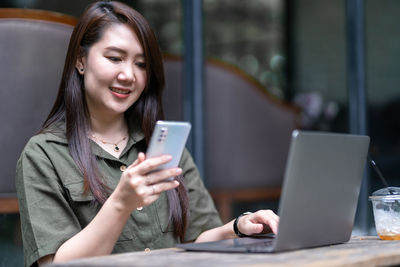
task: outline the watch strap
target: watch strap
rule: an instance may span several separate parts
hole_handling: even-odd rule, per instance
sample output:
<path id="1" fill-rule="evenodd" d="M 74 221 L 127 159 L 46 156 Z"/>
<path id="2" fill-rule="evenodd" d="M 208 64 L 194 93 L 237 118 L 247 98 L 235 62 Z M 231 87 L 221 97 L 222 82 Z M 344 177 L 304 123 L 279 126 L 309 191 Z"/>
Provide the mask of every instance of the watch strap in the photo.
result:
<path id="1" fill-rule="evenodd" d="M 235 233 L 238 237 L 244 237 L 248 236 L 244 234 L 239 231 L 238 224 L 239 218 L 241 218 L 243 216 L 251 214 L 251 212 L 244 212 L 235 219 L 233 225 L 233 229 Z"/>

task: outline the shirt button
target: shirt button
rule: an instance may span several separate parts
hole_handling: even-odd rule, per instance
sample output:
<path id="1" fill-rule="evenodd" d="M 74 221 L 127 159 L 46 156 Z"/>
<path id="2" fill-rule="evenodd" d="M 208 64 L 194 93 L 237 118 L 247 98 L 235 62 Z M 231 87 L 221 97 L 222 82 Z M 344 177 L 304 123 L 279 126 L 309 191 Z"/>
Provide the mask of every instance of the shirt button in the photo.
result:
<path id="1" fill-rule="evenodd" d="M 146 252 L 150 252 L 151 251 L 150 248 L 145 248 L 144 252 L 145 251 Z"/>
<path id="2" fill-rule="evenodd" d="M 137 210 L 140 211 L 144 208 L 142 207 L 137 207 Z"/>
<path id="3" fill-rule="evenodd" d="M 123 172 L 127 169 L 127 166 L 125 165 L 121 165 L 120 167 L 120 171 Z"/>

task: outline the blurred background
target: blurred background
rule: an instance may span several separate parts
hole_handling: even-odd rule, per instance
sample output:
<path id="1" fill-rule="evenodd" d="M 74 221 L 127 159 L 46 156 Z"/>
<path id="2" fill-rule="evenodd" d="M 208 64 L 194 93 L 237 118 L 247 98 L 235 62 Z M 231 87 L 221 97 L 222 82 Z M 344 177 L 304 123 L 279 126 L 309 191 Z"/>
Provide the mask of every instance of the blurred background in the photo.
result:
<path id="1" fill-rule="evenodd" d="M 185 63 L 192 48 L 185 34 L 196 34 L 194 40 L 200 43 L 200 60 L 198 53 L 192 60 L 204 68 L 203 78 L 204 101 L 192 111 L 204 114 L 204 128 L 197 129 L 198 135 L 193 134 L 189 147 L 199 165 L 204 180 L 215 198 L 218 208 L 223 208 L 222 201 L 228 206 L 230 216 L 236 216 L 244 211 L 267 207 L 276 210 L 279 193 L 267 198 L 250 199 L 237 192 L 248 185 L 240 184 L 228 189 L 238 195 L 237 199 L 232 199 L 226 204 L 221 184 L 214 180 L 213 171 L 207 159 L 210 155 L 213 124 L 208 121 L 219 117 L 219 122 L 230 119 L 214 112 L 210 115 L 210 88 L 218 83 L 218 71 L 226 72 L 249 85 L 249 96 L 252 90 L 263 96 L 253 98 L 266 98 L 265 105 L 275 105 L 279 108 L 292 110 L 296 116 L 294 128 L 319 131 L 352 132 L 353 122 L 349 113 L 354 102 L 349 91 L 352 74 L 349 62 L 351 56 L 350 45 L 349 3 L 354 1 L 282 0 L 205 0 L 201 1 L 179 0 L 122 0 L 146 16 L 156 33 L 161 47 L 171 65 L 166 64 L 167 80 L 167 90 L 173 87 L 184 87 L 191 70 L 181 66 L 173 70 L 174 62 Z M 397 73 L 400 38 L 398 31 L 400 0 L 364 0 L 361 12 L 363 24 L 362 32 L 363 40 L 361 54 L 364 74 L 365 106 L 360 109 L 365 112 L 364 132 L 371 137 L 370 154 L 382 171 L 391 186 L 400 186 L 400 122 L 396 115 L 400 110 L 400 77 Z M 18 213 L 5 213 L 0 215 L 0 266 L 23 266 L 22 247 Z M 79 17 L 87 5 L 94 1 L 46 0 L 1 0 L 0 8 L 15 8 L 48 10 Z M 375 234 L 371 207 L 367 196 L 383 186 L 374 172 L 367 167 L 354 232 L 358 234 Z M 186 97 L 167 102 L 167 119 L 187 119 L 185 105 Z M 186 25 L 193 22 L 202 24 L 198 34 Z M 274 124 L 267 120 L 274 120 L 266 115 L 264 128 Z M 196 153 L 196 140 L 200 140 L 200 150 L 205 147 L 201 153 Z M 236 127 L 243 127 L 241 123 L 246 120 L 245 115 L 241 121 L 234 122 Z M 182 79 L 181 84 L 174 85 L 172 77 Z M 247 119 L 251 121 L 256 117 L 263 122 L 262 113 Z M 279 181 L 272 184 L 272 188 L 279 188 Z M 253 137 L 241 136 L 237 138 L 247 140 Z M 286 153 L 287 145 L 283 144 L 281 150 Z M 242 175 L 236 180 L 247 180 Z M 224 85 L 223 81 L 213 91 Z M 251 98 L 246 105 L 252 106 Z M 200 13 L 200 18 L 191 16 Z M 48 99 L 50 105 L 55 99 Z M 247 187 L 251 192 L 253 184 Z M 193 6 L 201 9 L 193 11 Z M 227 98 L 222 94 L 220 100 Z M 185 95 L 179 91 L 178 96 Z"/>

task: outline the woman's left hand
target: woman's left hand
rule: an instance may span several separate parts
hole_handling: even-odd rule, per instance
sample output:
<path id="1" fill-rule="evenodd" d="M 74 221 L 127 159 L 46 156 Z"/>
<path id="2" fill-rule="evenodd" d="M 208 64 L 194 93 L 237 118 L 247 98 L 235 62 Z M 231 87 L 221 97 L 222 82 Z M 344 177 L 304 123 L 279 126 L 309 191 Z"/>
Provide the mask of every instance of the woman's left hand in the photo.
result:
<path id="1" fill-rule="evenodd" d="M 256 212 L 246 215 L 241 216 L 237 221 L 237 225 L 239 232 L 245 235 L 251 235 L 264 234 L 272 232 L 277 235 L 278 230 L 279 218 L 273 211 L 269 210 L 260 210 Z M 195 242 L 208 242 L 226 239 L 237 237 L 234 232 L 233 225 L 234 221 L 233 220 L 228 223 L 222 226 L 218 227 L 205 231 L 198 236 Z"/>
<path id="2" fill-rule="evenodd" d="M 277 235 L 278 231 L 279 217 L 273 211 L 269 210 L 259 210 L 259 211 L 240 217 L 237 224 L 239 231 L 243 234 L 247 235 L 264 234 L 272 232 Z"/>

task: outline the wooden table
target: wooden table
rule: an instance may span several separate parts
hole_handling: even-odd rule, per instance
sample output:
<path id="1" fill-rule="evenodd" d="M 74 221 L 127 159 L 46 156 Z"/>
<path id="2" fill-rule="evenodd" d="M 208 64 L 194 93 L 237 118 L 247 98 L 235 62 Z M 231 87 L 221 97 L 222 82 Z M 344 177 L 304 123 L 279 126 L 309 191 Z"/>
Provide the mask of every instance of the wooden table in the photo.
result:
<path id="1" fill-rule="evenodd" d="M 383 241 L 376 237 L 353 237 L 348 243 L 311 249 L 307 249 L 290 252 L 271 254 L 253 254 L 190 252 L 184 251 L 180 249 L 167 249 L 155 250 L 148 252 L 138 252 L 128 253 L 99 257 L 88 258 L 72 261 L 62 264 L 54 264 L 50 266 L 54 266 L 128 266 L 175 266 L 179 267 L 216 266 L 250 266 L 254 267 L 269 266 L 343 266 L 387 266 L 400 265 L 400 241 Z"/>

